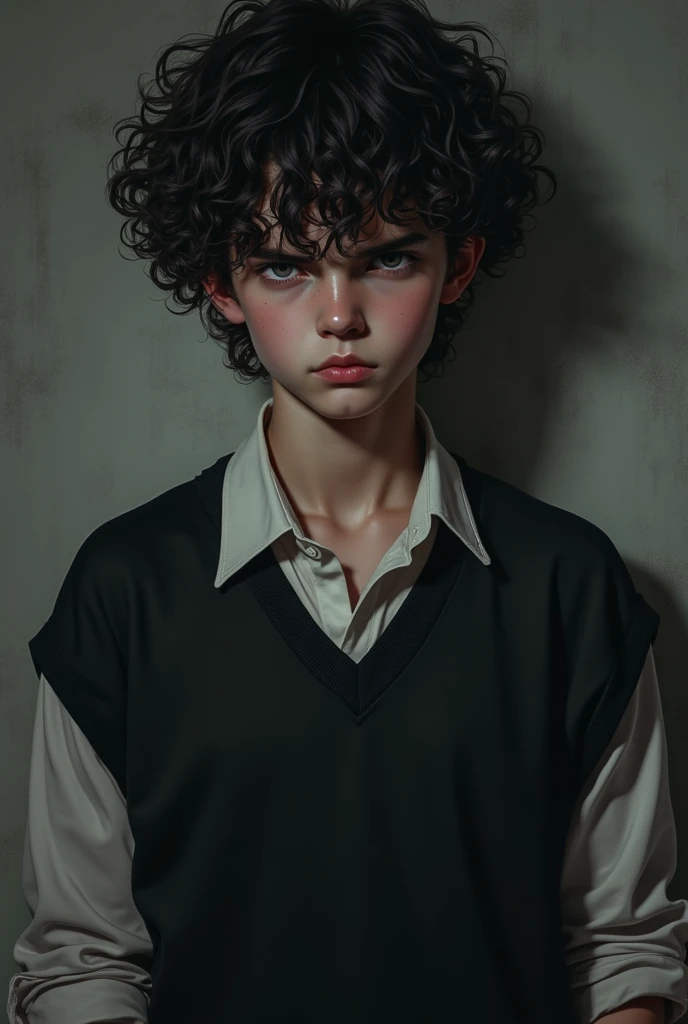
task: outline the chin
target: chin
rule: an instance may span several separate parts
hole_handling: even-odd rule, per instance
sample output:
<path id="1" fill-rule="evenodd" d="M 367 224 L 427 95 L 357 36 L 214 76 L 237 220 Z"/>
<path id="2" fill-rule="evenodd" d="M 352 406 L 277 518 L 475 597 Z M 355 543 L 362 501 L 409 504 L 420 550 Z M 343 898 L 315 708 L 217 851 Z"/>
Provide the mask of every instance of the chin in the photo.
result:
<path id="1" fill-rule="evenodd" d="M 346 420 L 360 418 L 371 414 L 383 406 L 390 396 L 362 385 L 348 387 L 334 385 L 331 390 L 339 393 L 324 395 L 321 400 L 308 402 L 311 408 L 320 415 L 330 420 Z"/>

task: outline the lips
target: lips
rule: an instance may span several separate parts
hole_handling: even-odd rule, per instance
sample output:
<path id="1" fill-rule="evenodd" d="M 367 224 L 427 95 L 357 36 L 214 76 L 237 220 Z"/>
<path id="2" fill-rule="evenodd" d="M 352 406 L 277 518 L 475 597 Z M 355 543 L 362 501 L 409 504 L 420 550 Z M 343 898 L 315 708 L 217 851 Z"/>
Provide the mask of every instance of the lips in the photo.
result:
<path id="1" fill-rule="evenodd" d="M 351 356 L 343 360 L 329 359 L 317 368 L 316 372 L 328 368 L 347 368 L 357 366 L 372 367 L 372 364 L 369 364 L 358 357 Z"/>

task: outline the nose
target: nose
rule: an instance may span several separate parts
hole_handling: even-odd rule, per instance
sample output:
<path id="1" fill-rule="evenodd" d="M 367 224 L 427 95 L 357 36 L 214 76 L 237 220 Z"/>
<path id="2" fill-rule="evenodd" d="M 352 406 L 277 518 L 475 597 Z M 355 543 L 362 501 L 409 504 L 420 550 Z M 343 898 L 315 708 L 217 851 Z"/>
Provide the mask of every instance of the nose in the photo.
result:
<path id="1" fill-rule="evenodd" d="M 365 319 L 359 302 L 354 295 L 350 287 L 337 285 L 321 303 L 317 323 L 317 329 L 320 334 L 332 334 L 338 336 L 344 336 L 350 332 L 361 333 L 365 330 Z"/>

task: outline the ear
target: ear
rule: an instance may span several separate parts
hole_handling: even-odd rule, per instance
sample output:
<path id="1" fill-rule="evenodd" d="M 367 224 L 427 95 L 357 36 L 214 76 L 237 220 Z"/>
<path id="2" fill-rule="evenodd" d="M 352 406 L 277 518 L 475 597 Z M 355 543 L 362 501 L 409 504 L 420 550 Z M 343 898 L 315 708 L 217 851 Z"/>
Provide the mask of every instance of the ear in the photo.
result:
<path id="1" fill-rule="evenodd" d="M 471 281 L 476 272 L 485 248 L 486 242 L 483 237 L 475 236 L 469 236 L 465 241 L 461 249 L 456 255 L 454 268 L 446 278 L 439 299 L 440 303 L 448 304 L 456 301 Z"/>
<path id="2" fill-rule="evenodd" d="M 216 274 L 212 273 L 202 281 L 204 287 L 213 304 L 231 323 L 238 324 L 245 322 L 246 318 L 238 302 L 219 281 Z"/>

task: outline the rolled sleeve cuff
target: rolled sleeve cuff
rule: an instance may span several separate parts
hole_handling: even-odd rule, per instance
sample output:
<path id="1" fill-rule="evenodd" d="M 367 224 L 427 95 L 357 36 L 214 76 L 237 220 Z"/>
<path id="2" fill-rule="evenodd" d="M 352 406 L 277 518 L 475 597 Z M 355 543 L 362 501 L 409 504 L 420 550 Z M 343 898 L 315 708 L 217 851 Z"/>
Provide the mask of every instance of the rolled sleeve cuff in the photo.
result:
<path id="1" fill-rule="evenodd" d="M 614 966 L 609 961 L 597 972 L 592 968 L 585 979 L 579 978 L 572 982 L 572 991 L 580 1022 L 590 1024 L 601 1016 L 612 1012 L 631 1000 L 652 996 L 663 997 L 665 1001 L 665 1024 L 674 1024 L 688 1009 L 688 966 L 674 957 L 646 954 L 634 962 L 624 958 Z"/>
<path id="2" fill-rule="evenodd" d="M 27 1020 L 31 1024 L 100 1024 L 100 1022 L 139 1021 L 146 1024 L 148 1008 L 148 995 L 139 988 L 127 982 L 114 979 L 84 975 L 77 978 L 64 977 L 56 978 L 38 978 L 25 974 L 17 974 L 11 980 L 7 1007 L 10 1024 L 24 1024 Z"/>

